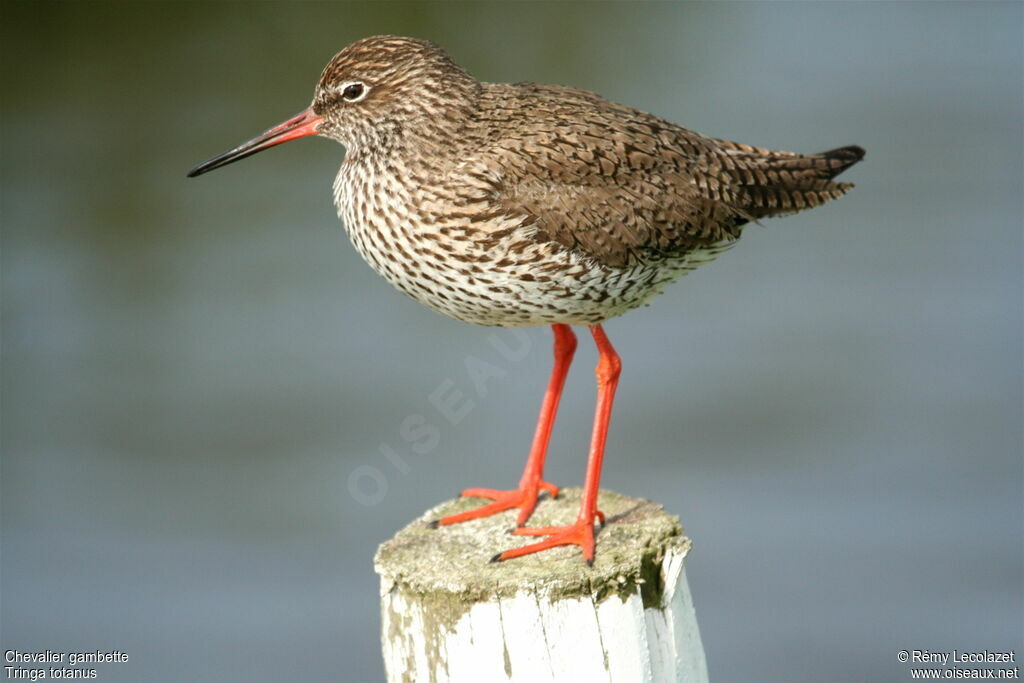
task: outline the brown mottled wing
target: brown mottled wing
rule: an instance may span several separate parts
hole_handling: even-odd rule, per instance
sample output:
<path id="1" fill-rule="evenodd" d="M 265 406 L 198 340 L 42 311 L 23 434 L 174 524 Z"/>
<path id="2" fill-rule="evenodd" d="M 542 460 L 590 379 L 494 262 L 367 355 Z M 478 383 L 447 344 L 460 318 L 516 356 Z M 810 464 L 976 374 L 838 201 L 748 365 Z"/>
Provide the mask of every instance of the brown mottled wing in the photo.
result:
<path id="1" fill-rule="evenodd" d="M 626 266 L 680 256 L 692 250 L 739 237 L 739 225 L 749 220 L 725 204 L 705 198 L 681 176 L 660 174 L 628 178 L 582 178 L 572 183 L 550 183 L 531 179 L 518 183 L 501 194 L 501 204 L 507 212 L 527 214 L 535 231 L 534 239 L 554 242 L 579 251 L 608 266 Z"/>
<path id="2" fill-rule="evenodd" d="M 593 93 L 555 86 L 518 84 L 511 86 L 489 85 L 487 92 L 490 138 L 487 143 L 495 199 L 506 213 L 520 216 L 535 229 L 534 239 L 553 242 L 578 251 L 606 265 L 620 267 L 685 255 L 689 251 L 740 237 L 740 227 L 749 220 L 809 208 L 844 193 L 850 186 L 833 183 L 829 179 L 864 155 L 858 148 L 846 148 L 818 155 L 799 155 L 763 150 L 703 136 L 647 114 L 602 99 Z"/>

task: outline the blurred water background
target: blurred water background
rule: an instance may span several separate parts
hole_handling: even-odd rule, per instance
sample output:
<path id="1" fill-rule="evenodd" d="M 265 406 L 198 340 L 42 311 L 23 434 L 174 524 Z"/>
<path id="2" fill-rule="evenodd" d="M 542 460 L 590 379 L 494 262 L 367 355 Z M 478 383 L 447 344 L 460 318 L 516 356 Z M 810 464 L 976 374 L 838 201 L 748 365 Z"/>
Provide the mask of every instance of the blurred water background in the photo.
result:
<path id="1" fill-rule="evenodd" d="M 1022 4 L 1018 3 L 713 3 L 643 4 L 11 3 L 2 4 L 2 648 L 26 650 L 123 650 L 130 661 L 98 666 L 102 681 L 381 681 L 374 548 L 407 521 L 466 486 L 510 486 L 519 476 L 549 368 L 549 332 L 530 329 L 525 359 L 502 360 L 486 330 L 444 319 L 394 291 L 358 259 L 335 216 L 328 191 L 344 150 L 325 140 L 299 141 L 193 181 L 185 170 L 306 107 L 321 67 L 343 45 L 366 35 L 390 32 L 434 39 L 483 80 L 555 82 L 592 89 L 707 134 L 806 153 L 857 142 L 868 158 L 843 177 L 859 185 L 851 195 L 816 211 L 750 228 L 738 248 L 672 287 L 652 305 L 605 326 L 625 361 L 603 484 L 660 502 L 680 516 L 695 544 L 688 567 L 712 677 L 715 681 L 894 681 L 910 678 L 899 649 L 1017 649 L 1024 640 L 1022 589 Z M 549 478 L 565 486 L 581 483 L 593 398 L 591 343 L 584 335 L 550 453 Z M 446 381 L 476 401 L 466 420 L 453 427 L 430 405 L 429 394 Z M 437 449 L 417 456 L 401 439 L 399 424 L 418 413 L 442 430 Z M 494 363 L 507 373 L 476 397 L 464 366 L 470 355 Z M 404 472 L 382 453 L 382 443 L 403 458 Z"/>

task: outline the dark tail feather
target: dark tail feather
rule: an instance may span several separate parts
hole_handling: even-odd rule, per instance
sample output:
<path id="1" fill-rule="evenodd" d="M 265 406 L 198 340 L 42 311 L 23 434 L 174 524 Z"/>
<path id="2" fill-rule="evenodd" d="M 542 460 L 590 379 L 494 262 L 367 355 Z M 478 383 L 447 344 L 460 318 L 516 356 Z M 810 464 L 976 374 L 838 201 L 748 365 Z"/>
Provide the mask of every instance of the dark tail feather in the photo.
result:
<path id="1" fill-rule="evenodd" d="M 849 145 L 842 147 L 833 149 L 821 154 L 823 156 L 840 159 L 845 159 L 846 163 L 841 167 L 844 169 L 863 159 L 866 153 L 864 149 L 857 145 Z"/>
<path id="2" fill-rule="evenodd" d="M 752 155 L 747 164 L 739 165 L 730 171 L 738 206 L 756 218 L 783 215 L 815 207 L 843 195 L 854 186 L 849 183 L 833 183 L 832 179 L 862 159 L 866 152 L 859 146 L 851 145 L 816 154 L 800 155 L 775 152 L 767 155 Z"/>

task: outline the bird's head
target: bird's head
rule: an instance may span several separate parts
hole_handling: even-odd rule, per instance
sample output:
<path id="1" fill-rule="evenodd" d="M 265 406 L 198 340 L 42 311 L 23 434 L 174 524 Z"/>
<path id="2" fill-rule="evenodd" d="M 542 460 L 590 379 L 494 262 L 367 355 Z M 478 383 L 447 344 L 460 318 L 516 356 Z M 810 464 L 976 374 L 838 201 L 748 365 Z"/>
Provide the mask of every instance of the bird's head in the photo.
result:
<path id="1" fill-rule="evenodd" d="M 345 145 L 351 154 L 388 148 L 411 135 L 441 137 L 452 130 L 472 108 L 480 84 L 436 45 L 428 41 L 394 36 L 375 36 L 352 43 L 336 55 L 325 68 L 315 89 L 312 105 L 306 110 L 235 148 L 195 167 L 188 175 L 193 177 L 287 141 L 316 134 L 331 138 Z"/>
<path id="2" fill-rule="evenodd" d="M 423 128 L 440 127 L 471 103 L 478 83 L 438 46 L 425 40 L 388 36 L 376 36 L 355 42 L 338 53 L 325 68 L 316 89 L 311 110 L 323 119 L 318 132 L 351 148 L 382 146 L 411 129 L 423 133 Z"/>

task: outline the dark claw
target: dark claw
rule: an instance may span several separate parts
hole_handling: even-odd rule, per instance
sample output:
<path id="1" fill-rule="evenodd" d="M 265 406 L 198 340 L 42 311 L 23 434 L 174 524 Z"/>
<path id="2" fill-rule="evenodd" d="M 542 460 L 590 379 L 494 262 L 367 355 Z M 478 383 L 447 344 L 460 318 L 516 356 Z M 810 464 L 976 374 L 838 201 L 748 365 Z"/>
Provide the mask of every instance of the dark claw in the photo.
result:
<path id="1" fill-rule="evenodd" d="M 496 563 L 500 561 L 501 561 L 501 557 L 502 553 L 500 552 L 496 554 L 488 561 L 491 563 Z"/>
<path id="2" fill-rule="evenodd" d="M 593 567 L 594 562 L 594 558 L 590 558 L 592 559 L 586 560 L 586 564 L 590 567 Z"/>
<path id="3" fill-rule="evenodd" d="M 439 520 L 434 520 L 427 523 L 426 526 L 431 529 L 437 529 L 439 526 Z"/>

